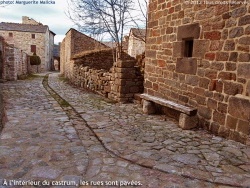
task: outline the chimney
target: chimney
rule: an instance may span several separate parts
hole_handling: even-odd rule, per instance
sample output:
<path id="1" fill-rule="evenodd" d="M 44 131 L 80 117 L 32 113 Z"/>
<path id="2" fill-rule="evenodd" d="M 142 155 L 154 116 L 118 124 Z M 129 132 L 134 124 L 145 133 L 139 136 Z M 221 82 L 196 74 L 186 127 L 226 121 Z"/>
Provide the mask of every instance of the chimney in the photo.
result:
<path id="1" fill-rule="evenodd" d="M 22 16 L 22 23 L 24 24 L 28 22 L 29 21 L 29 17 L 25 16 Z"/>

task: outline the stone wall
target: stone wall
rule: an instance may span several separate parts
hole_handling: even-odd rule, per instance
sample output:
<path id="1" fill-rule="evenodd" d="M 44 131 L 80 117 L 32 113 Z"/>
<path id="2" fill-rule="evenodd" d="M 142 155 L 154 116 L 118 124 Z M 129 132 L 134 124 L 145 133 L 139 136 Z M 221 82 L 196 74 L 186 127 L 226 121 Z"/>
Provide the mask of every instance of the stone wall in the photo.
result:
<path id="1" fill-rule="evenodd" d="M 18 78 L 28 74 L 31 68 L 29 61 L 29 56 L 21 50 L 12 46 L 12 45 L 7 44 L 3 39 L 1 40 L 0 41 L 0 50 L 2 54 L 2 72 L 1 76 L 2 76 L 0 79 L 9 80 L 17 80 Z"/>
<path id="2" fill-rule="evenodd" d="M 73 68 L 72 61 L 73 56 L 79 53 L 86 51 L 110 48 L 105 45 L 86 35 L 75 30 L 76 29 L 71 29 L 66 33 L 66 37 L 63 40 L 60 46 L 60 73 L 65 75 L 66 77 L 70 77 L 73 70 L 71 69 Z"/>
<path id="3" fill-rule="evenodd" d="M 245 143 L 250 134 L 250 53 L 250 6 L 243 1 L 233 4 L 223 4 L 219 5 L 212 1 L 208 4 L 207 1 L 201 1 L 197 4 L 198 1 L 188 1 L 176 0 L 167 2 L 159 0 L 151 0 L 149 4 L 149 13 L 148 32 L 146 48 L 146 56 L 144 92 L 151 95 L 175 101 L 182 104 L 197 107 L 200 122 L 200 126 L 218 135 Z"/>
<path id="4" fill-rule="evenodd" d="M 0 35 L 0 81 L 3 77 L 3 72 L 4 58 L 3 56 L 4 52 L 4 40 Z"/>
<path id="5" fill-rule="evenodd" d="M 5 117 L 4 113 L 5 115 L 4 106 L 3 98 L 1 84 L 0 82 L 0 132 L 1 134 L 1 130 L 2 130 L 4 126 L 4 121 Z"/>
<path id="6" fill-rule="evenodd" d="M 36 47 L 36 53 L 41 59 L 41 64 L 39 67 L 39 72 L 43 72 L 51 70 L 51 66 L 53 62 L 53 52 L 54 38 L 54 34 L 47 28 L 45 32 L 37 32 L 17 31 L 8 31 L 0 30 L 0 35 L 4 38 L 7 43 L 13 45 L 13 46 L 22 50 L 29 55 L 33 55 L 33 52 L 31 52 L 31 45 L 35 45 Z M 9 33 L 12 33 L 12 37 L 9 36 Z M 32 38 L 32 35 L 35 35 L 35 38 Z"/>
<path id="7" fill-rule="evenodd" d="M 140 72 L 139 68 L 135 67 L 135 60 L 124 53 L 123 56 L 126 60 L 120 61 L 114 63 L 113 56 L 116 53 L 111 49 L 106 50 L 94 51 L 85 52 L 74 56 L 71 64 L 73 67 L 69 70 L 72 70 L 71 76 L 67 78 L 70 78 L 70 82 L 80 87 L 86 88 L 91 90 L 111 99 L 113 99 L 119 102 L 129 102 L 133 100 L 135 93 L 143 92 L 143 78 Z"/>

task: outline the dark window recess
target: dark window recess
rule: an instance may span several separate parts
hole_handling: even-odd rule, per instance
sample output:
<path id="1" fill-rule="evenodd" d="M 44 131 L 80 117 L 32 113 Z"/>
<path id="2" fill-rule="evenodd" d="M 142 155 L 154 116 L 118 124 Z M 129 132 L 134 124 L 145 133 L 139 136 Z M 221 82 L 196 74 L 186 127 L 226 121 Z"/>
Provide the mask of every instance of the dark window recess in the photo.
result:
<path id="1" fill-rule="evenodd" d="M 13 33 L 9 33 L 9 37 L 13 37 Z"/>
<path id="2" fill-rule="evenodd" d="M 31 45 L 31 52 L 36 53 L 36 45 Z"/>
<path id="3" fill-rule="evenodd" d="M 192 39 L 185 39 L 184 42 L 184 57 L 192 57 L 193 53 L 193 48 L 194 40 Z"/>
<path id="4" fill-rule="evenodd" d="M 32 39 L 35 39 L 35 34 L 32 34 Z"/>

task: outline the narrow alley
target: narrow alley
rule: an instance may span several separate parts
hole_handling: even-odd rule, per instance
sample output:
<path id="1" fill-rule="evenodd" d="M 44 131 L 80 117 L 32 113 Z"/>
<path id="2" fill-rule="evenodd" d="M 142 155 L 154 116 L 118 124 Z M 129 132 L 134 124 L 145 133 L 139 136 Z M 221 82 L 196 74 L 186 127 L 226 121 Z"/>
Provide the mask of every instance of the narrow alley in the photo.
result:
<path id="1" fill-rule="evenodd" d="M 131 187 L 153 188 L 216 187 L 224 188 L 229 187 L 250 187 L 250 146 L 242 144 L 209 134 L 203 130 L 183 130 L 178 127 L 176 122 L 161 115 L 144 115 L 140 106 L 135 104 L 120 104 L 88 91 L 75 88 L 69 85 L 56 73 L 45 75 L 33 76 L 28 79 L 1 84 L 6 105 L 7 122 L 1 134 L 0 145 L 0 188 L 7 187 L 31 187 L 37 184 L 41 187 Z"/>

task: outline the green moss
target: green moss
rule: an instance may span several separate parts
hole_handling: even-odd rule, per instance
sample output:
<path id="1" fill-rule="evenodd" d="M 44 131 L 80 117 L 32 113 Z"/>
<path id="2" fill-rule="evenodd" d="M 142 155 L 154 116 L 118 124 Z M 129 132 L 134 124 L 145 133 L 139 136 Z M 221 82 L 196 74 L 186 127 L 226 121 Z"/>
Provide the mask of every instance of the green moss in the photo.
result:
<path id="1" fill-rule="evenodd" d="M 30 75 L 27 75 L 25 79 L 32 80 L 36 78 L 44 78 L 44 76 L 32 74 L 28 74 Z"/>
<path id="2" fill-rule="evenodd" d="M 35 53 L 31 56 L 30 57 L 30 64 L 33 65 L 40 65 L 41 64 L 41 60 L 39 56 L 35 55 L 37 54 Z"/>

